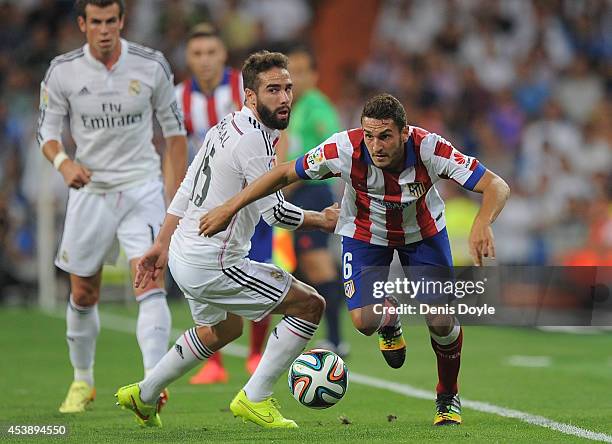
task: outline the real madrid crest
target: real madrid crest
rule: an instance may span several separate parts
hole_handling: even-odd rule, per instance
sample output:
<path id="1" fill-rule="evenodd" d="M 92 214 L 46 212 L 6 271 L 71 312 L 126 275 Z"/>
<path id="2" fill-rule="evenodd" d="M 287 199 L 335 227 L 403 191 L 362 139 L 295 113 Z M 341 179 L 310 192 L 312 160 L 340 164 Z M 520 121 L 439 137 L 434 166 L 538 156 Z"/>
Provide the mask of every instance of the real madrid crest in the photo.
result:
<path id="1" fill-rule="evenodd" d="M 275 270 L 270 272 L 271 277 L 279 281 L 281 281 L 283 278 L 283 273 L 280 271 Z"/>
<path id="2" fill-rule="evenodd" d="M 131 80 L 128 87 L 128 91 L 131 96 L 136 96 L 140 94 L 141 90 L 141 85 L 139 80 Z"/>

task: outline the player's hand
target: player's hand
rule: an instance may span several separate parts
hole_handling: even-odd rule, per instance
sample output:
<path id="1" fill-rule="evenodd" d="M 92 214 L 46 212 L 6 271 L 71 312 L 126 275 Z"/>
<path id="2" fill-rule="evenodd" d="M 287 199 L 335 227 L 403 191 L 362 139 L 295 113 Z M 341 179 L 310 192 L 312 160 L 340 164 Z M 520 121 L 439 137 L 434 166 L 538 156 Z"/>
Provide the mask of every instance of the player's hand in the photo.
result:
<path id="1" fill-rule="evenodd" d="M 469 243 L 469 249 L 475 266 L 481 266 L 483 257 L 487 257 L 493 259 L 495 258 L 495 253 L 494 238 L 491 226 L 489 223 L 479 221 L 481 220 L 476 219 L 473 224 L 471 230 L 468 243 Z"/>
<path id="2" fill-rule="evenodd" d="M 323 223 L 320 228 L 321 230 L 332 234 L 335 230 L 340 213 L 340 208 L 337 202 L 332 205 L 322 210 L 321 213 L 323 216 Z"/>
<path id="3" fill-rule="evenodd" d="M 168 259 L 168 249 L 160 244 L 156 242 L 139 260 L 136 266 L 136 275 L 134 281 L 134 288 L 145 288 L 152 281 L 156 281 L 167 265 Z"/>
<path id="4" fill-rule="evenodd" d="M 207 237 L 210 237 L 226 229 L 235 213 L 230 210 L 227 205 L 221 205 L 204 214 L 200 219 L 199 228 L 199 235 Z"/>
<path id="5" fill-rule="evenodd" d="M 76 162 L 70 159 L 66 159 L 60 164 L 59 171 L 62 175 L 66 184 L 67 185 L 72 188 L 78 189 L 90 182 L 90 178 L 92 174 L 90 170 Z"/>

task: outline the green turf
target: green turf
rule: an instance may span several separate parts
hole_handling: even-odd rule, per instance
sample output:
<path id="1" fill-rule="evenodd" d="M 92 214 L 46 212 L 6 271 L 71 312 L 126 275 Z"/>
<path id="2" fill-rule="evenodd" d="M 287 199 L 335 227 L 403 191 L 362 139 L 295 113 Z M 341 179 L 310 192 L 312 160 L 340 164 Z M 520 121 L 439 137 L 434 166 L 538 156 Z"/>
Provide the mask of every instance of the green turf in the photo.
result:
<path id="1" fill-rule="evenodd" d="M 140 354 L 134 335 L 103 328 L 99 338 L 96 360 L 96 383 L 98 395 L 93 410 L 81 415 L 62 415 L 56 411 L 72 378 L 64 336 L 64 320 L 32 310 L 2 309 L 0 313 L 1 336 L 0 385 L 3 401 L 0 405 L 0 424 L 66 424 L 70 430 L 69 438 L 58 438 L 57 442 L 251 442 L 263 440 L 272 442 L 577 442 L 579 438 L 522 422 L 464 408 L 464 425 L 457 427 L 433 428 L 433 402 L 349 382 L 349 392 L 339 405 L 324 411 L 309 410 L 297 404 L 289 394 L 284 374 L 275 389 L 286 416 L 295 419 L 301 427 L 295 431 L 267 431 L 234 419 L 228 409 L 229 401 L 247 379 L 243 359 L 225 355 L 225 361 L 231 375 L 229 384 L 204 387 L 189 386 L 185 376 L 171 386 L 171 400 L 163 414 L 164 428 L 160 430 L 142 430 L 135 426 L 131 414 L 115 408 L 113 394 L 117 387 L 140 379 L 142 370 Z M 462 397 L 543 416 L 553 420 L 612 435 L 612 405 L 610 401 L 612 366 L 611 335 L 572 335 L 511 328 L 473 327 L 465 329 L 461 379 Z M 401 370 L 388 369 L 379 354 L 374 338 L 360 336 L 345 322 L 345 330 L 353 348 L 352 357 L 347 361 L 350 371 L 433 391 L 435 380 L 435 361 L 424 326 L 411 326 L 404 331 L 408 344 L 408 361 Z M 507 364 L 507 355 L 550 356 L 551 366 L 543 368 L 514 367 Z M 189 312 L 185 303 L 173 303 L 174 328 L 182 329 L 190 326 Z M 102 306 L 103 313 L 135 318 L 136 306 Z M 41 442 L 41 438 L 17 438 L 13 442 Z M 351 424 L 341 424 L 340 416 L 347 417 Z M 9 439 L 5 433 L 0 440 Z"/>

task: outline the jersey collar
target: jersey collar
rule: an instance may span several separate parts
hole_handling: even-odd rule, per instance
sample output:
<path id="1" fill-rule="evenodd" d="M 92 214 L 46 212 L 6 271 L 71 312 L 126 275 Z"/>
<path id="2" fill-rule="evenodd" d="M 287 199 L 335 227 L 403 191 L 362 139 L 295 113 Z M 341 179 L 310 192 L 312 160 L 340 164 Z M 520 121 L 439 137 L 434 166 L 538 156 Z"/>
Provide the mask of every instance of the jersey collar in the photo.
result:
<path id="1" fill-rule="evenodd" d="M 104 64 L 95 58 L 91 53 L 90 46 L 87 42 L 83 47 L 84 51 L 85 59 L 93 66 L 98 69 L 103 70 L 109 71 Z M 110 71 L 114 71 L 121 65 L 123 61 L 126 57 L 128 52 L 128 43 L 125 39 L 120 39 L 121 48 L 121 52 L 118 60 L 113 66 Z"/>

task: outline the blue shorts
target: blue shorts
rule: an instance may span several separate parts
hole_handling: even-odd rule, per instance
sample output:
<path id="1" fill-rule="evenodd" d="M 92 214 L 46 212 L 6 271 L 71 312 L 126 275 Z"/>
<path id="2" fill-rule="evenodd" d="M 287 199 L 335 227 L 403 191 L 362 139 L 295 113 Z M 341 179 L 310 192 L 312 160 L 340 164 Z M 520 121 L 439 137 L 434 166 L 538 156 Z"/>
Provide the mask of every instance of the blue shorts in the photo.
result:
<path id="1" fill-rule="evenodd" d="M 305 210 L 320 211 L 334 203 L 334 197 L 329 185 L 325 184 L 312 184 L 302 183 L 293 193 L 288 200 L 295 205 Z M 294 231 L 294 245 L 295 251 L 298 256 L 303 252 L 315 249 L 327 249 L 329 234 L 318 230 L 308 231 L 300 231 Z"/>
<path id="2" fill-rule="evenodd" d="M 418 267 L 417 270 L 434 270 L 441 269 L 441 274 L 447 275 L 452 266 L 452 257 L 446 228 L 431 237 L 414 243 L 399 247 L 391 247 L 375 245 L 348 237 L 342 237 L 342 259 L 343 278 L 346 301 L 350 310 L 382 302 L 373 295 L 373 283 L 387 281 L 390 265 L 393 259 L 394 251 L 398 252 L 399 258 L 403 267 Z M 427 277 L 419 273 L 416 277 L 411 275 L 411 279 L 416 280 Z M 417 295 L 418 300 L 424 302 L 438 302 L 423 299 Z"/>
<path id="3" fill-rule="evenodd" d="M 272 227 L 267 224 L 262 218 L 255 227 L 255 231 L 251 239 L 251 248 L 248 255 L 248 258 L 255 261 L 263 263 L 271 263 L 272 259 L 272 252 L 273 232 Z"/>

